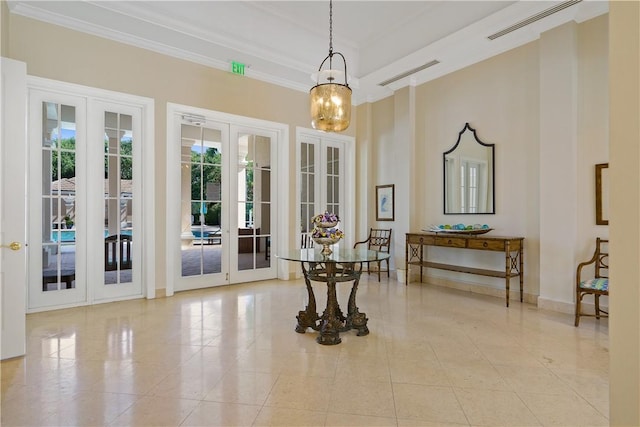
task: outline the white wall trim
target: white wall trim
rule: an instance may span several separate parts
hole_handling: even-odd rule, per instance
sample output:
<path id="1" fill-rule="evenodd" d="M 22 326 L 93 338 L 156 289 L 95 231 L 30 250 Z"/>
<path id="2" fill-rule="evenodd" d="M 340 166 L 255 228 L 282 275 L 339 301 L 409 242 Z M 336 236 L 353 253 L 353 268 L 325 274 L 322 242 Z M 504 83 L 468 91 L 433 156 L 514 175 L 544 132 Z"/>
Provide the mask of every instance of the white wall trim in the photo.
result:
<path id="1" fill-rule="evenodd" d="M 575 314 L 575 304 L 563 301 L 554 300 L 540 296 L 538 299 L 538 308 L 552 311 L 570 314 Z M 593 304 L 583 304 L 582 306 L 583 310 L 594 310 Z"/>
<path id="2" fill-rule="evenodd" d="M 23 246 L 18 252 L 4 248 L 0 261 L 0 359 L 6 359 L 24 355 L 26 351 L 26 296 L 28 247 L 26 247 L 27 165 L 27 141 L 26 137 L 27 99 L 27 68 L 26 63 L 3 57 L 0 60 L 0 166 L 0 193 L 2 197 L 2 209 L 0 213 L 0 243 L 7 245 L 11 242 L 18 242 Z M 10 209 L 7 202 L 8 197 L 11 199 Z"/>

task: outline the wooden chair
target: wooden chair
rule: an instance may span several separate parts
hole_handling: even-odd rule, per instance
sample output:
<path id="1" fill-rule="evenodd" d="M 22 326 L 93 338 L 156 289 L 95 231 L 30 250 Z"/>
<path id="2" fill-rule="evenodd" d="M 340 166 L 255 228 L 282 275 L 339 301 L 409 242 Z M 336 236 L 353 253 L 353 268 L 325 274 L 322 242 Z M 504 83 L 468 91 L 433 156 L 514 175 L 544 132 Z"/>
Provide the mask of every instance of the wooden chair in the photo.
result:
<path id="1" fill-rule="evenodd" d="M 358 245 L 367 244 L 368 251 L 370 250 L 387 253 L 390 252 L 392 229 L 377 229 L 371 228 L 367 239 L 363 241 L 354 243 L 354 250 Z M 371 261 L 377 263 L 377 268 L 378 280 L 380 283 L 381 272 L 386 271 L 389 279 L 389 258 L 379 261 Z M 371 274 L 370 265 L 371 262 L 366 262 L 367 266 L 367 272 Z M 381 263 L 386 261 L 386 270 L 381 270 Z"/>
<path id="2" fill-rule="evenodd" d="M 608 317 L 608 312 L 601 309 L 599 303 L 600 296 L 609 296 L 608 261 L 608 241 L 597 237 L 595 250 L 591 259 L 578 264 L 576 275 L 576 296 L 575 319 L 575 325 L 577 328 L 581 316 L 594 317 L 598 319 L 601 317 Z M 585 295 L 594 295 L 595 314 L 586 314 L 582 312 L 582 300 Z M 593 265 L 593 275 L 583 272 L 583 268 Z"/>
<path id="3" fill-rule="evenodd" d="M 124 270 L 132 268 L 132 252 L 131 248 L 132 240 L 132 236 L 121 234 L 119 235 L 112 235 L 105 238 L 105 271 Z"/>
<path id="4" fill-rule="evenodd" d="M 301 241 L 300 248 L 302 249 L 306 249 L 313 248 L 315 243 L 312 238 L 310 233 L 302 233 L 301 236 Z"/>

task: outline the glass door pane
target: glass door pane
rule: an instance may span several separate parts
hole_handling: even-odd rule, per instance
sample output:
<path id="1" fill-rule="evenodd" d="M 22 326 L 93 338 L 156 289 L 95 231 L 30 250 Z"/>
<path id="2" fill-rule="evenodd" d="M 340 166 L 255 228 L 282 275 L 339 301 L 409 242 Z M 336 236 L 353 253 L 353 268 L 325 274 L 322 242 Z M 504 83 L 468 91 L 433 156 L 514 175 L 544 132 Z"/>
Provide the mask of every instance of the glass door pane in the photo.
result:
<path id="1" fill-rule="evenodd" d="M 80 213 L 76 209 L 76 138 L 75 107 L 51 102 L 42 102 L 43 131 L 41 151 L 42 157 L 42 291 L 47 292 L 57 292 L 75 288 L 76 258 L 76 239 L 81 237 L 75 226 L 76 215 Z"/>
<path id="2" fill-rule="evenodd" d="M 238 157 L 237 174 L 238 184 L 237 188 L 238 214 L 238 248 L 237 267 L 238 271 L 259 269 L 271 267 L 271 193 L 271 156 L 272 142 L 270 137 L 250 134 L 240 134 L 238 140 Z"/>
<path id="3" fill-rule="evenodd" d="M 133 234 L 133 206 L 134 202 L 133 187 L 133 143 L 132 116 L 108 111 L 105 113 L 104 156 L 104 242 L 104 285 L 131 283 L 134 260 L 132 256 Z"/>
<path id="4" fill-rule="evenodd" d="M 315 152 L 317 145 L 304 142 L 301 145 L 300 168 L 300 177 L 301 181 L 300 196 L 300 233 L 307 234 L 311 232 L 313 228 L 311 218 L 319 212 L 315 202 L 315 185 L 316 173 L 315 162 L 316 157 Z"/>
<path id="5" fill-rule="evenodd" d="M 326 149 L 326 210 L 333 213 L 339 217 L 341 216 L 340 207 L 340 188 L 341 184 L 340 161 L 340 149 L 337 147 L 328 146 Z"/>
<path id="6" fill-rule="evenodd" d="M 183 277 L 218 273 L 222 273 L 222 251 L 225 244 L 222 228 L 222 211 L 223 207 L 222 192 L 223 185 L 222 172 L 223 151 L 221 131 L 194 125 L 182 124 L 181 133 L 182 137 L 181 154 L 181 243 L 181 273 Z"/>

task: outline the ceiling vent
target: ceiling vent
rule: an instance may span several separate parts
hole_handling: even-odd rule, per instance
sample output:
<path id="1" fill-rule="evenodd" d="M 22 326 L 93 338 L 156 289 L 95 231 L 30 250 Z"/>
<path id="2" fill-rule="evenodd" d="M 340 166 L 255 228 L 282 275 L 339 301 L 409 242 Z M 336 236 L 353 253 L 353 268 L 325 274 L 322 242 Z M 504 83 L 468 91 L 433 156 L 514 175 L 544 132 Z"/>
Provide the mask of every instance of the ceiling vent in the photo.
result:
<path id="1" fill-rule="evenodd" d="M 413 69 L 402 73 L 395 76 L 391 78 L 379 83 L 380 86 L 385 86 L 392 83 L 411 75 L 418 72 L 440 63 L 441 62 L 437 60 L 433 60 L 429 62 Z"/>
<path id="2" fill-rule="evenodd" d="M 490 40 L 494 40 L 498 38 L 521 28 L 567 8 L 581 2 L 583 0 L 569 0 L 571 1 L 566 1 L 532 16 L 513 25 L 491 35 L 487 37 Z"/>

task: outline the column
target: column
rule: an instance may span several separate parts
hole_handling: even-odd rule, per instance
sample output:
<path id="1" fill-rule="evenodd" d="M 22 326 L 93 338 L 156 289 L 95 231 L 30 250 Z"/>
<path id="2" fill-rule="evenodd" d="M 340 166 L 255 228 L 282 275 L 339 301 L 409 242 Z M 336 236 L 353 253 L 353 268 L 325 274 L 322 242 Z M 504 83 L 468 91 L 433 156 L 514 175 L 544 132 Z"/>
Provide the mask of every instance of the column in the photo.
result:
<path id="1" fill-rule="evenodd" d="M 577 123 L 578 48 L 577 23 L 570 22 L 542 34 L 539 41 L 540 57 L 540 135 L 540 266 L 540 295 L 538 301 L 539 307 L 568 312 L 573 306 L 575 290 L 573 286 L 576 262 L 576 245 L 578 210 L 577 200 L 578 178 L 577 158 L 578 152 Z"/>

